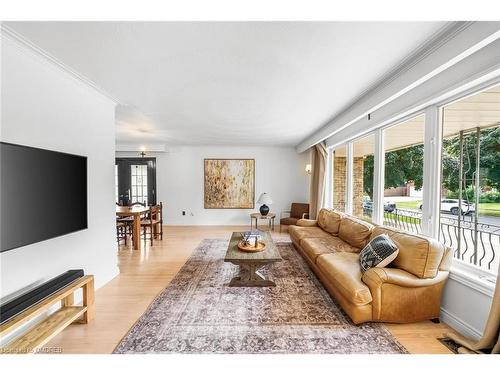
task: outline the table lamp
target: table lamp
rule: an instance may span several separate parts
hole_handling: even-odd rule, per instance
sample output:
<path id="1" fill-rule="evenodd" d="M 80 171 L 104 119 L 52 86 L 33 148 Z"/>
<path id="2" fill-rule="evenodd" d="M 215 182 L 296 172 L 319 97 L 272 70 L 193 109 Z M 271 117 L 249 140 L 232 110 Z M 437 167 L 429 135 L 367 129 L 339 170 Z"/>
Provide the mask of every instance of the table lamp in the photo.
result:
<path id="1" fill-rule="evenodd" d="M 263 205 L 259 208 L 259 209 L 262 216 L 266 216 L 269 212 L 269 207 L 266 205 L 270 204 L 274 203 L 273 202 L 269 194 L 268 194 L 264 192 L 264 193 L 261 194 L 257 202 L 258 203 Z"/>

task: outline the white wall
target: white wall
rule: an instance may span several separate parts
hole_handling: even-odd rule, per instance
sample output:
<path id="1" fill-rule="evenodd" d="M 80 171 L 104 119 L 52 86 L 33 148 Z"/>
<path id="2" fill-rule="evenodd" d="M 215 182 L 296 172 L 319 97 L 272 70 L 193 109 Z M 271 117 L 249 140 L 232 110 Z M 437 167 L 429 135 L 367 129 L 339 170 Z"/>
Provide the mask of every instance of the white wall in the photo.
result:
<path id="1" fill-rule="evenodd" d="M 480 279 L 475 276 L 461 272 L 455 268 L 452 271 L 445 287 L 441 307 L 441 320 L 465 336 L 475 339 L 479 339 L 483 333 L 492 303 L 495 284 Z"/>
<path id="2" fill-rule="evenodd" d="M 309 176 L 305 171 L 305 166 L 309 161 L 309 153 L 298 154 L 293 147 L 252 147 L 230 146 L 183 146 L 170 148 L 167 153 L 152 153 L 147 156 L 157 157 L 157 198 L 165 204 L 165 216 L 167 225 L 236 225 L 243 224 L 250 225 L 249 213 L 258 211 L 257 199 L 262 192 L 270 193 L 274 203 L 270 206 L 272 212 L 279 214 L 282 210 L 289 210 L 291 202 L 309 202 Z M 255 209 L 204 209 L 204 158 L 255 158 Z M 117 152 L 116 157 L 137 156 L 137 153 Z M 182 211 L 186 211 L 186 216 L 182 216 Z"/>
<path id="3" fill-rule="evenodd" d="M 4 35 L 2 39 L 1 94 L 1 140 L 8 142 L 88 156 L 88 229 L 5 252 L 0 255 L 1 283 L 0 294 L 4 299 L 24 288 L 44 281 L 70 269 L 83 268 L 87 274 L 94 274 L 97 288 L 118 274 L 116 252 L 114 202 L 114 103 L 42 56 Z"/>

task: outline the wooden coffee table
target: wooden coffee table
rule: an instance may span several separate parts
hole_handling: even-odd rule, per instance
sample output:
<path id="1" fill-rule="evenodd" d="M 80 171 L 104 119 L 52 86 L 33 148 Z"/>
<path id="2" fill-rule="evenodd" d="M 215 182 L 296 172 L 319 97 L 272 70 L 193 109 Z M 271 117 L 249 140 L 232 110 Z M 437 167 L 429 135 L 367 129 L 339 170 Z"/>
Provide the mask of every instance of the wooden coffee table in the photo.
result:
<path id="1" fill-rule="evenodd" d="M 228 285 L 231 287 L 272 287 L 277 285 L 273 281 L 265 278 L 258 270 L 265 266 L 282 260 L 269 232 L 262 232 L 262 241 L 267 245 L 264 251 L 253 253 L 246 252 L 239 250 L 237 244 L 242 239 L 241 232 L 233 232 L 224 261 L 234 264 L 239 266 L 239 274 L 232 279 Z"/>

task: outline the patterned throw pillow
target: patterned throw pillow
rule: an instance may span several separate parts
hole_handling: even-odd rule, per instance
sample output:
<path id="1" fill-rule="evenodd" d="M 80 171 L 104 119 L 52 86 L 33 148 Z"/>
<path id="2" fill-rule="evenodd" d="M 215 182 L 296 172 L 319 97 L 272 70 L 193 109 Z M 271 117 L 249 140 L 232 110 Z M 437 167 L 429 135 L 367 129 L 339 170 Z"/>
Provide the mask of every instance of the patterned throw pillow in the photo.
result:
<path id="1" fill-rule="evenodd" d="M 384 267 L 391 263 L 397 256 L 399 252 L 399 250 L 392 240 L 386 234 L 382 234 L 372 239 L 360 252 L 360 263 L 362 272 L 366 272 L 369 269 L 375 267 Z"/>

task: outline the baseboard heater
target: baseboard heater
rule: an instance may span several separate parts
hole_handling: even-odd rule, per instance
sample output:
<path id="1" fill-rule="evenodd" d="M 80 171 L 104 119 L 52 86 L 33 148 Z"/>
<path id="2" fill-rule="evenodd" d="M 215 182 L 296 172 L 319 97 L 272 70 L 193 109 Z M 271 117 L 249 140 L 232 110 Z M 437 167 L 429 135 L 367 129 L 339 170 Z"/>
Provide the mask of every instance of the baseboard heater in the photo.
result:
<path id="1" fill-rule="evenodd" d="M 85 275 L 83 269 L 78 269 L 76 270 L 70 270 L 17 297 L 1 305 L 0 306 L 0 324 L 10 319 L 63 288 L 75 280 Z"/>

